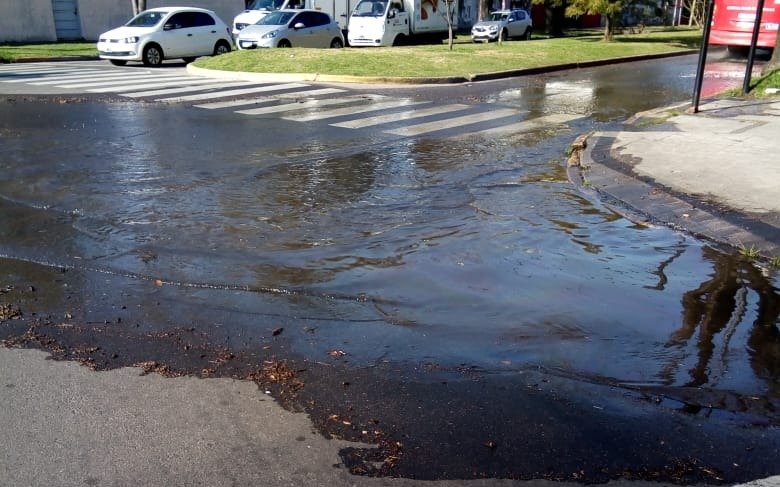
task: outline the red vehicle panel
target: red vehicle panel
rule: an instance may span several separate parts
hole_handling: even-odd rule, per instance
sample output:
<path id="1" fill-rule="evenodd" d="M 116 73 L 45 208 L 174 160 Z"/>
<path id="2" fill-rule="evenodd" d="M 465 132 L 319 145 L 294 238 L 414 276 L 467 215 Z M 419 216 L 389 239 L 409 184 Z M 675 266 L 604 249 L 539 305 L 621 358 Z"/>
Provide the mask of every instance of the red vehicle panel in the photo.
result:
<path id="1" fill-rule="evenodd" d="M 715 0 L 713 17 L 709 39 L 710 44 L 733 46 L 749 46 L 751 42 L 756 18 L 757 0 Z M 771 48 L 775 46 L 776 38 L 780 24 L 780 0 L 765 0 L 757 44 L 758 47 Z"/>

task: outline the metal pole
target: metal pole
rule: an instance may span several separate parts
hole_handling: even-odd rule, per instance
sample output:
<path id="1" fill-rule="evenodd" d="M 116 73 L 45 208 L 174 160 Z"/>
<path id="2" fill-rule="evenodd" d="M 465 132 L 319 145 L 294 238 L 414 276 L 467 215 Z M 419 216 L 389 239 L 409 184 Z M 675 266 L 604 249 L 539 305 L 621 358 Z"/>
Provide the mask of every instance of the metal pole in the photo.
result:
<path id="1" fill-rule="evenodd" d="M 699 102 L 701 93 L 701 89 L 703 81 L 709 38 L 714 7 L 714 0 L 707 0 L 704 26 L 703 30 L 702 43 L 700 50 L 695 83 L 693 99 L 693 113 L 698 113 Z"/>
<path id="2" fill-rule="evenodd" d="M 761 25 L 764 4 L 764 0 L 758 0 L 756 16 L 756 19 L 753 30 L 744 80 L 743 83 L 743 94 L 747 94 L 750 90 L 750 86 L 753 64 L 754 64 L 755 52 Z"/>

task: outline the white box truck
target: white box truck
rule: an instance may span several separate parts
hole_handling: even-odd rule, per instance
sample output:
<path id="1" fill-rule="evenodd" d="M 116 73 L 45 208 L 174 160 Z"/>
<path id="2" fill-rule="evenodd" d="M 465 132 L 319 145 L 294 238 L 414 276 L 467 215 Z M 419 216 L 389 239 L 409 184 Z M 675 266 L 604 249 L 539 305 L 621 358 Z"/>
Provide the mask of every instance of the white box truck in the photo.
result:
<path id="1" fill-rule="evenodd" d="M 254 24 L 272 11 L 282 9 L 304 8 L 322 11 L 330 15 L 332 19 L 336 21 L 346 36 L 350 12 L 357 0 L 252 0 L 244 11 L 241 12 L 234 18 L 232 28 L 233 37 L 237 38 L 240 31 L 248 25 Z"/>
<path id="2" fill-rule="evenodd" d="M 447 5 L 446 0 L 360 0 L 351 14 L 349 22 L 348 41 L 351 46 L 388 46 L 405 44 L 414 40 L 439 42 L 448 37 Z M 457 1 L 450 2 L 450 9 L 456 10 L 451 14 L 456 29 L 458 20 Z"/>

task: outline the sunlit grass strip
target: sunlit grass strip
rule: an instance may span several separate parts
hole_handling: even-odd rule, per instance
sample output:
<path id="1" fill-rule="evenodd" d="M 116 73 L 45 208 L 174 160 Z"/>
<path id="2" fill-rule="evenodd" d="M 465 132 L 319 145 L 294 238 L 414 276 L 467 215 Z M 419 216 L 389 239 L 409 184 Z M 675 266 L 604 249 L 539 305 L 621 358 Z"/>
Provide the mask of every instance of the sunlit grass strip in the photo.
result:
<path id="1" fill-rule="evenodd" d="M 0 62 L 16 62 L 26 59 L 40 59 L 66 57 L 97 57 L 98 53 L 94 42 L 70 42 L 66 43 L 43 43 L 21 44 L 0 44 Z"/>

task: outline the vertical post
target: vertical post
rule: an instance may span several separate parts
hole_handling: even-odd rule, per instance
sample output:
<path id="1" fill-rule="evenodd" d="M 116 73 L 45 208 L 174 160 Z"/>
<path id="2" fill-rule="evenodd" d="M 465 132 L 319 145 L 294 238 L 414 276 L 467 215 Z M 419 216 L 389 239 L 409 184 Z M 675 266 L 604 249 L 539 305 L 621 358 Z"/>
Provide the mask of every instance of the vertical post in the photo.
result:
<path id="1" fill-rule="evenodd" d="M 753 64 L 754 64 L 755 52 L 759 33 L 761 26 L 762 17 L 764 4 L 764 0 L 758 0 L 755 23 L 754 25 L 748 57 L 746 68 L 746 71 L 743 83 L 743 94 L 749 93 Z"/>
<path id="2" fill-rule="evenodd" d="M 700 98 L 708 47 L 709 37 L 714 7 L 714 0 L 707 0 L 702 40 L 702 44 L 700 50 L 695 83 L 693 99 L 693 113 L 698 113 L 699 102 Z"/>

